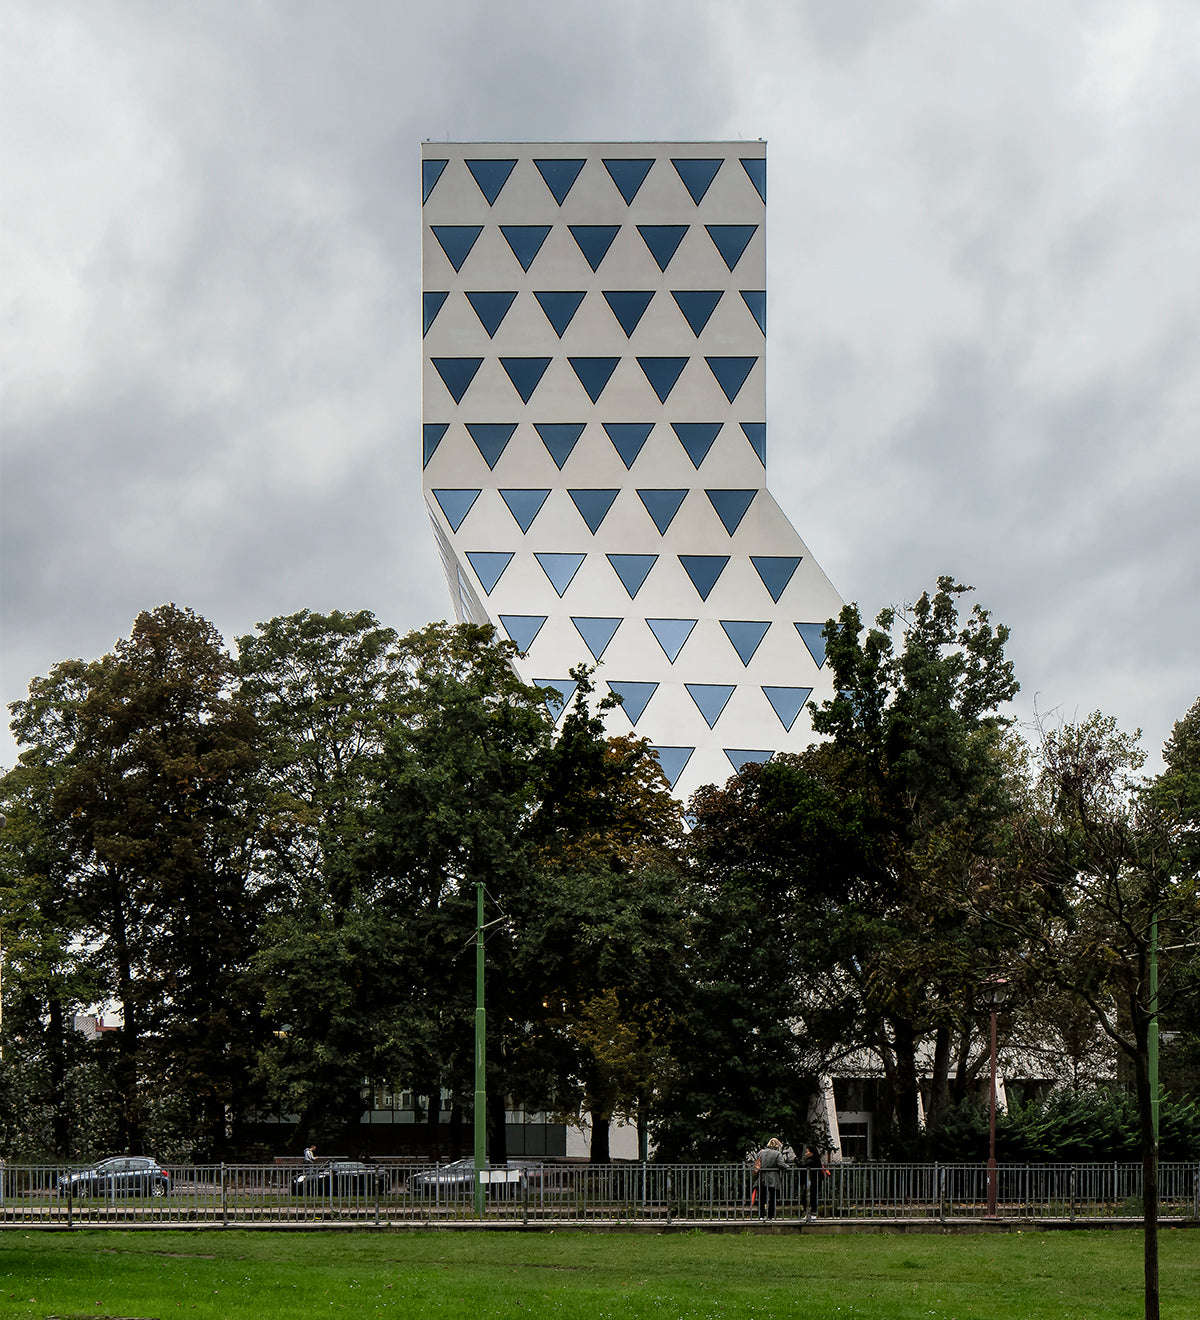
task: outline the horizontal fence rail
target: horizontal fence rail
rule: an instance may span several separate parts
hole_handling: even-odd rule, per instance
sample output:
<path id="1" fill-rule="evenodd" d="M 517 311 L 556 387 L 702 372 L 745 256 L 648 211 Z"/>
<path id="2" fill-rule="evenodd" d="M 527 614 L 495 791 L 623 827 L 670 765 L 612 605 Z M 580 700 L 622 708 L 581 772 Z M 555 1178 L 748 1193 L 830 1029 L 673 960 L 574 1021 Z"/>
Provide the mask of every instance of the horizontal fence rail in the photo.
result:
<path id="1" fill-rule="evenodd" d="M 333 1224 L 381 1226 L 474 1220 L 474 1171 L 459 1164 L 410 1166 L 371 1165 L 348 1171 L 326 1165 L 158 1165 L 163 1177 L 112 1175 L 80 1179 L 80 1166 L 0 1165 L 0 1223 L 76 1227 L 150 1225 Z M 763 1209 L 755 1175 L 748 1164 L 686 1165 L 627 1163 L 600 1165 L 520 1162 L 519 1166 L 485 1172 L 484 1219 L 515 1222 L 758 1222 Z M 988 1172 L 985 1164 L 849 1164 L 833 1165 L 828 1176 L 791 1167 L 781 1172 L 775 1207 L 776 1222 L 895 1220 L 967 1221 L 987 1219 Z M 1080 1164 L 1008 1164 L 997 1167 L 997 1218 L 1078 1222 L 1141 1217 L 1142 1165 L 1113 1162 Z M 1163 1219 L 1200 1219 L 1200 1164 L 1168 1163 L 1159 1166 L 1160 1214 Z"/>

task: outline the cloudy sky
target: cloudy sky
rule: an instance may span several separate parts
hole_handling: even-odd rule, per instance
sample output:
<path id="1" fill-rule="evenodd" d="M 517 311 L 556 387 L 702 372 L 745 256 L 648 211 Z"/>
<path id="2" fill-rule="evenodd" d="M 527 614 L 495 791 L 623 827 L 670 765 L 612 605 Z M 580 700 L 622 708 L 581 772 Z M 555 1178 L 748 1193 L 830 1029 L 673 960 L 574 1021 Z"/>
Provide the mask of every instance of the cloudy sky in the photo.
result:
<path id="1" fill-rule="evenodd" d="M 770 487 L 837 587 L 871 614 L 953 572 L 1007 625 L 1022 687 L 1016 713 L 1106 711 L 1143 730 L 1153 753 L 1200 691 L 1200 14 L 1194 0 L 542 0 L 0 0 L 3 443 L 3 701 L 62 659 L 102 655 L 142 610 L 172 600 L 206 615 L 230 638 L 290 611 L 368 608 L 401 631 L 447 615 L 450 604 L 419 495 L 419 142 L 430 140 L 768 140 Z"/>

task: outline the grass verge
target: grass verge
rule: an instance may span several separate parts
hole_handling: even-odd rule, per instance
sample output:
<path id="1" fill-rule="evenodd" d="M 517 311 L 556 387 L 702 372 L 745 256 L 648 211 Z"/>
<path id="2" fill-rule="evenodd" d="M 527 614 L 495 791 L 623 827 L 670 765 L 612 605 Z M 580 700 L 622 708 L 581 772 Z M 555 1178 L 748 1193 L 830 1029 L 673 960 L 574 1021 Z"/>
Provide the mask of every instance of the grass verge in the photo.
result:
<path id="1" fill-rule="evenodd" d="M 583 1234 L 567 1232 L 516 1233 L 356 1232 L 349 1233 L 161 1232 L 113 1230 L 59 1234 L 7 1232 L 0 1236 L 0 1316 L 70 1319 L 89 1317 L 285 1320 L 313 1316 L 430 1316 L 440 1320 L 545 1317 L 561 1320 L 763 1320 L 802 1316 L 809 1320 L 1127 1320 L 1142 1315 L 1140 1232 L 1065 1232 L 994 1235 L 817 1236 Z M 1200 1233 L 1169 1229 L 1161 1239 L 1163 1316 L 1195 1315 L 1200 1304 Z"/>

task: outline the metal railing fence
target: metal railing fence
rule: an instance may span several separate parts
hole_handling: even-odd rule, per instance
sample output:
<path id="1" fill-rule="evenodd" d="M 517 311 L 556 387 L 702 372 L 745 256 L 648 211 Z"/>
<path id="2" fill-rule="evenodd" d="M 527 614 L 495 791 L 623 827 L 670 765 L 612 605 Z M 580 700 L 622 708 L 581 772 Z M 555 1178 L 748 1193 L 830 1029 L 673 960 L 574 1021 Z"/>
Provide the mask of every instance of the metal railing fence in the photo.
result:
<path id="1" fill-rule="evenodd" d="M 459 1164 L 400 1169 L 379 1165 L 362 1174 L 280 1165 L 162 1165 L 170 1185 L 111 1177 L 82 1182 L 65 1180 L 79 1166 L 15 1165 L 0 1168 L 0 1223 L 79 1227 L 121 1225 L 357 1224 L 375 1226 L 473 1220 L 473 1172 Z M 753 1172 L 747 1164 L 614 1164 L 601 1166 L 522 1162 L 521 1168 L 491 1171 L 485 1192 L 485 1219 L 522 1222 L 758 1222 L 760 1211 Z M 833 1165 L 829 1176 L 815 1178 L 800 1169 L 783 1170 L 776 1208 L 777 1221 L 824 1220 L 981 1220 L 987 1216 L 986 1164 L 867 1164 Z M 1141 1164 L 1114 1162 L 1081 1164 L 1004 1164 L 997 1171 L 997 1218 L 1081 1222 L 1141 1217 Z M 1160 1213 L 1163 1219 L 1200 1219 L 1200 1163 L 1160 1164 Z"/>

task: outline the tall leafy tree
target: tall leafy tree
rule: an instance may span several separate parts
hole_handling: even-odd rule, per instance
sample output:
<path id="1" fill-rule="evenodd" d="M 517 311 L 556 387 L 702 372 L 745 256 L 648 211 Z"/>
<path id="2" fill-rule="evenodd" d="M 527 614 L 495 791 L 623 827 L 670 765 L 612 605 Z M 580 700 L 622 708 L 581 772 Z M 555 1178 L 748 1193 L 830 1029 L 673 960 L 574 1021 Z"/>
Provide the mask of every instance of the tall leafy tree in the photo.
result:
<path id="1" fill-rule="evenodd" d="M 262 810 L 257 861 L 265 913 L 255 965 L 261 994 L 275 1030 L 261 1060 L 261 1077 L 276 1108 L 300 1116 L 299 1139 L 325 1141 L 361 1115 L 364 1081 L 387 1073 L 390 1065 L 378 1028 L 388 958 L 387 935 L 362 888 L 357 868 L 366 811 L 379 782 L 385 740 L 397 719 L 411 680 L 395 631 L 381 625 L 370 611 L 318 613 L 306 610 L 260 623 L 254 633 L 238 639 L 237 671 L 240 698 L 252 709 L 263 733 L 264 755 L 260 768 Z"/>
<path id="2" fill-rule="evenodd" d="M 229 1124 L 245 1107 L 257 1019 L 242 982 L 259 917 L 250 883 L 254 818 L 253 773 L 259 755 L 255 722 L 231 692 L 232 664 L 214 627 L 191 611 L 170 604 L 139 615 L 129 636 L 99 661 L 67 661 L 31 684 L 29 698 L 12 706 L 22 767 L 45 780 L 40 802 L 58 854 L 56 892 L 102 995 L 119 1004 L 121 1029 L 105 1042 L 118 1106 L 118 1137 L 129 1149 L 141 1148 L 149 1132 L 152 1100 L 174 1096 L 176 1140 L 191 1139 L 200 1154 L 217 1154 L 230 1138 Z"/>
<path id="3" fill-rule="evenodd" d="M 846 792 L 838 770 L 844 758 L 828 744 L 799 755 L 778 756 L 765 765 L 750 763 L 723 787 L 709 786 L 695 794 L 689 806 L 694 823 L 689 842 L 693 910 L 689 958 L 694 984 L 688 1012 L 680 1019 L 680 1070 L 660 1137 L 662 1148 L 677 1157 L 733 1158 L 774 1131 L 796 1147 L 817 1134 L 809 1131 L 809 1109 L 817 1074 L 833 1059 L 841 1041 L 852 1039 L 858 1008 L 851 979 L 837 969 L 859 952 L 862 923 L 851 904 L 857 889 L 870 884 L 879 866 L 867 827 L 871 818 L 860 799 Z"/>
<path id="4" fill-rule="evenodd" d="M 237 639 L 237 671 L 240 699 L 252 709 L 263 732 L 265 753 L 259 774 L 264 785 L 264 828 L 259 866 L 275 897 L 288 907 L 312 897 L 332 908 L 344 907 L 354 880 L 346 859 L 360 828 L 359 816 L 375 782 L 383 739 L 397 718 L 398 704 L 409 680 L 394 630 L 381 625 L 370 611 L 318 613 L 306 610 L 260 623 L 254 633 Z"/>
<path id="5" fill-rule="evenodd" d="M 681 866 L 682 812 L 647 741 L 629 736 L 606 737 L 604 714 L 619 703 L 611 697 L 594 703 L 591 670 L 581 666 L 570 672 L 577 690 L 559 733 L 542 758 L 539 802 L 526 830 L 538 867 L 514 908 L 518 978 L 541 987 L 516 1055 L 525 1064 L 528 1089 L 547 1076 L 553 1078 L 554 1107 L 569 1115 L 589 1114 L 592 1162 L 608 1161 L 610 1121 L 616 1117 L 635 1121 L 643 1158 L 648 1150 L 650 1126 L 674 1071 L 669 1035 L 685 993 L 685 891 Z"/>
<path id="6" fill-rule="evenodd" d="M 1163 819 L 1172 830 L 1180 851 L 1180 870 L 1194 875 L 1200 866 L 1200 699 L 1197 699 L 1182 718 L 1176 722 L 1163 748 L 1164 771 L 1151 785 L 1150 794 Z M 1165 1081 L 1200 1098 L 1200 1012 L 1185 1012 L 1164 1015 L 1164 1028 L 1171 1029 L 1171 1048 L 1164 1051 L 1162 1074 Z"/>
<path id="7" fill-rule="evenodd" d="M 89 964 L 77 936 L 81 918 L 76 906 L 72 851 L 64 823 L 53 818 L 52 797 L 55 779 L 52 766 L 31 755 L 0 779 L 0 808 L 8 819 L 0 835 L 0 927 L 3 931 L 4 1017 L 0 1038 L 1 1120 L 6 1130 L 5 1149 L 32 1157 L 71 1153 L 101 1136 L 87 1116 L 95 1080 L 94 1052 L 73 1025 L 74 1017 L 102 999 L 103 981 Z"/>
<path id="8" fill-rule="evenodd" d="M 622 703 L 613 693 L 595 702 L 594 669 L 580 665 L 569 671 L 576 693 L 562 720 L 560 730 L 541 758 L 539 800 L 526 834 L 544 860 L 558 866 L 579 865 L 623 871 L 654 866 L 679 866 L 684 814 L 678 800 L 674 798 L 648 741 L 627 735 L 608 736 L 605 715 Z"/>
<path id="9" fill-rule="evenodd" d="M 1172 796 L 1149 786 L 1138 775 L 1145 759 L 1138 736 L 1122 732 L 1111 717 L 1095 714 L 1080 724 L 1042 731 L 1032 800 L 1021 824 L 1019 865 L 1001 873 L 987 895 L 989 920 L 1010 926 L 1024 941 L 1021 976 L 1028 981 L 1053 983 L 1086 1005 L 1133 1069 L 1141 1133 L 1145 1238 L 1145 1316 L 1157 1320 L 1159 1312 L 1157 1228 L 1158 1179 L 1149 1058 L 1151 1026 L 1157 1014 L 1183 1013 L 1193 1020 L 1200 1002 L 1200 906 L 1191 837 Z M 1152 986 L 1151 964 L 1155 942 L 1162 944 L 1157 995 Z"/>
<path id="10" fill-rule="evenodd" d="M 366 814 L 358 874 L 362 895 L 386 925 L 391 991 L 381 1022 L 396 1069 L 412 1078 L 415 1090 L 430 1097 L 429 1122 L 437 1122 L 437 1098 L 444 1087 L 460 1101 L 472 1092 L 474 981 L 473 943 L 478 882 L 486 887 L 490 916 L 487 943 L 490 1140 L 493 1159 L 504 1155 L 504 1097 L 511 1089 L 508 1062 L 511 1034 L 528 1016 L 529 988 L 512 981 L 512 930 L 502 918 L 514 896 L 528 883 L 529 852 L 523 835 L 537 799 L 540 760 L 551 733 L 542 690 L 522 684 L 511 665 L 516 649 L 487 626 L 433 624 L 402 639 L 399 645 L 406 681 L 396 720 L 383 741 L 379 776 Z"/>
<path id="11" fill-rule="evenodd" d="M 826 627 L 827 655 L 837 695 L 813 713 L 814 731 L 830 736 L 845 759 L 842 770 L 846 790 L 871 805 L 870 831 L 885 855 L 855 903 L 871 934 L 853 965 L 860 988 L 868 1042 L 879 1052 L 893 1092 L 899 1140 L 911 1149 L 918 1136 L 918 1053 L 926 1038 L 934 1043 L 929 1125 L 935 1128 L 949 1096 L 947 1082 L 958 1039 L 969 1021 L 971 1001 L 988 956 L 981 931 L 965 928 L 954 894 L 969 889 L 1001 847 L 1012 804 L 1000 709 L 1019 688 L 1004 650 L 1009 635 L 978 603 L 961 619 L 958 599 L 971 589 L 943 575 L 934 593 L 924 592 L 911 608 L 881 610 L 872 629 L 865 629 L 856 605 L 849 605 Z"/>

